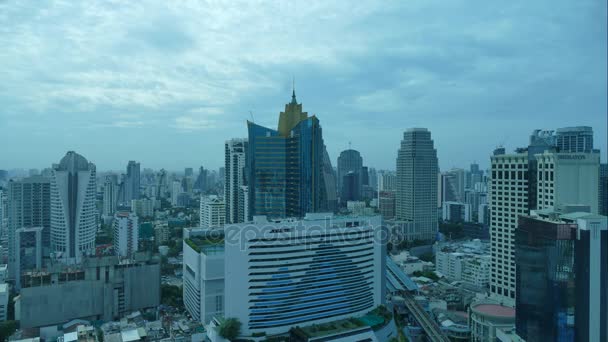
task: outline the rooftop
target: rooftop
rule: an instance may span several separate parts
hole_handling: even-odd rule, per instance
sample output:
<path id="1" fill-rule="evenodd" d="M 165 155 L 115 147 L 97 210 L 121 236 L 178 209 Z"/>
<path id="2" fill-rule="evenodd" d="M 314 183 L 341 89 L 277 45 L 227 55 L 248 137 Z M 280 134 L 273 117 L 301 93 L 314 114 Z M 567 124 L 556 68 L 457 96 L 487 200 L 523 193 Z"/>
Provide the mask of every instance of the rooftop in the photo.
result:
<path id="1" fill-rule="evenodd" d="M 223 250 L 224 246 L 224 237 L 196 236 L 191 236 L 183 239 L 192 249 L 199 253 L 213 250 L 217 250 L 215 251 Z"/>
<path id="2" fill-rule="evenodd" d="M 496 317 L 515 318 L 515 309 L 510 307 L 505 306 L 498 304 L 480 303 L 482 304 L 473 305 L 471 306 L 473 310 L 478 312 L 484 314 Z"/>

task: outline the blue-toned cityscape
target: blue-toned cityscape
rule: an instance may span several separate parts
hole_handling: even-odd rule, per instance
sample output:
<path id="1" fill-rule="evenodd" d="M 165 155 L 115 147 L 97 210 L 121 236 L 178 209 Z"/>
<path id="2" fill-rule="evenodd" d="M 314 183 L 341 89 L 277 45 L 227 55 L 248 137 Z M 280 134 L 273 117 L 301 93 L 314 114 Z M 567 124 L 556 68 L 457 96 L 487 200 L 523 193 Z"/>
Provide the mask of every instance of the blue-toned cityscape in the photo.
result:
<path id="1" fill-rule="evenodd" d="M 475 2 L 324 2 L 92 1 L 80 2 L 52 0 L 48 2 L 0 1 L 0 113 L 0 342 L 528 342 L 545 341 L 608 342 L 608 123 L 606 0 L 495 3 Z"/>

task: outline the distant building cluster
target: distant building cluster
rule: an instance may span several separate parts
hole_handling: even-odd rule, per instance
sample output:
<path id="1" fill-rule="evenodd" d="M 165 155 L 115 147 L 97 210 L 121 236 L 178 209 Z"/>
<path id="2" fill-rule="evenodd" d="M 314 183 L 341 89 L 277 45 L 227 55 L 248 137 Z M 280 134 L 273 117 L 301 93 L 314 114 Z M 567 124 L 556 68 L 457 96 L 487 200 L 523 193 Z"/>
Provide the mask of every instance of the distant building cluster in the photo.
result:
<path id="1" fill-rule="evenodd" d="M 376 170 L 350 143 L 332 163 L 319 117 L 305 112 L 294 91 L 279 117 L 276 130 L 248 120 L 246 137 L 234 137 L 224 141 L 224 161 L 218 170 L 188 167 L 179 172 L 141 168 L 139 161 L 131 160 L 121 172 L 99 172 L 96 165 L 72 150 L 49 168 L 27 170 L 16 176 L 0 169 L 0 321 L 19 320 L 19 329 L 11 334 L 10 341 L 113 342 L 154 341 L 224 342 L 228 340 L 353 341 L 431 340 L 436 341 L 608 341 L 608 172 L 593 144 L 593 129 L 585 126 L 533 131 L 527 146 L 508 152 L 502 146 L 488 154 L 487 169 L 473 161 L 468 167 L 440 170 L 435 138 L 427 128 L 405 128 L 399 146 L 394 146 L 394 170 Z"/>

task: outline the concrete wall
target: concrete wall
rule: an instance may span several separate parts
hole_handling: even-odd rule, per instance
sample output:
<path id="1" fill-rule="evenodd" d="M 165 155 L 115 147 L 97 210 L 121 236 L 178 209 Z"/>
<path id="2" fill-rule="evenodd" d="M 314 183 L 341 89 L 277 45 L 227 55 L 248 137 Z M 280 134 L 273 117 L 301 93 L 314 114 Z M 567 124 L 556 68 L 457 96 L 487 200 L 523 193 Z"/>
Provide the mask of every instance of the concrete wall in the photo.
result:
<path id="1" fill-rule="evenodd" d="M 66 283 L 22 288 L 18 302 L 20 319 L 22 328 L 28 328 L 60 324 L 75 319 L 94 319 L 111 320 L 133 311 L 146 308 L 157 307 L 160 303 L 160 264 L 124 266 L 111 267 L 110 279 L 106 283 L 102 271 L 100 280 L 92 279 L 87 276 L 86 280 L 70 281 Z M 117 296 L 120 290 L 124 292 L 124 307 L 119 307 Z"/>
<path id="2" fill-rule="evenodd" d="M 19 319 L 21 328 L 28 328 L 51 325 L 60 324 L 76 318 L 84 318 L 103 319 L 105 310 L 111 312 L 111 308 L 104 308 L 104 304 L 107 300 L 106 298 L 105 284 L 100 282 L 82 280 L 84 281 L 75 281 L 59 285 L 34 287 L 22 289 L 19 300 L 20 310 L 20 315 Z"/>

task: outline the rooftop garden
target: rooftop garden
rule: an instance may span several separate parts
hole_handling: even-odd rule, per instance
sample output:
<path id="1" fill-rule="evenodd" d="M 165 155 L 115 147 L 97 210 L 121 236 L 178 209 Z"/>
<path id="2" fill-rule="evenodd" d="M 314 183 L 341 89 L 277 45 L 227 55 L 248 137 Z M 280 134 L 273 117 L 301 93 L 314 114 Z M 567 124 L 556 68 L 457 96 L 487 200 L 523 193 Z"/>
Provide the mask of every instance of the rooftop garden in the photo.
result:
<path id="1" fill-rule="evenodd" d="M 320 336 L 331 335 L 339 333 L 356 329 L 366 325 L 360 319 L 356 318 L 347 318 L 349 319 L 344 319 L 321 324 L 315 324 L 308 326 L 300 328 L 299 329 L 303 334 L 310 338 L 318 337 Z"/>
<path id="2" fill-rule="evenodd" d="M 210 247 L 223 247 L 224 243 L 224 238 L 204 237 L 195 236 L 193 237 L 183 239 L 185 240 L 186 244 L 199 253 L 204 250 Z"/>
<path id="3" fill-rule="evenodd" d="M 353 317 L 321 324 L 315 324 L 303 327 L 297 327 L 293 329 L 291 333 L 310 338 L 337 334 L 369 326 L 374 330 L 378 330 L 388 324 L 392 318 L 392 313 L 383 305 L 377 307 L 364 316 L 357 318 Z"/>

